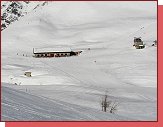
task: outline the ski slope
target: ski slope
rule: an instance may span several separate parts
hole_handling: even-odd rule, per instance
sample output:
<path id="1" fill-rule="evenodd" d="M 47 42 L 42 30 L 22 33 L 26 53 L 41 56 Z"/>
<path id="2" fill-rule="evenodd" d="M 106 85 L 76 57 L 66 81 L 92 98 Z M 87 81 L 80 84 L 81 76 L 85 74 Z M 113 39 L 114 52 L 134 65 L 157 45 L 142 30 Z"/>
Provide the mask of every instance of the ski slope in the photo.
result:
<path id="1" fill-rule="evenodd" d="M 102 112 L 94 109 L 95 108 L 90 108 L 82 106 L 64 102 L 58 100 L 52 99 L 54 100 L 45 97 L 39 96 L 34 95 L 30 93 L 14 90 L 10 88 L 5 87 L 1 87 L 4 92 L 3 96 L 4 98 L 2 104 L 3 107 L 4 105 L 4 111 L 2 116 L 5 120 L 9 119 L 13 121 L 22 120 L 28 121 L 33 120 L 40 120 L 44 121 L 55 120 L 59 121 L 62 120 L 67 121 L 65 120 L 71 121 L 75 120 L 79 121 L 86 120 L 124 120 L 124 119 L 125 118 L 120 116 Z M 128 120 L 126 116 L 125 120 Z M 35 100 L 34 102 L 32 101 Z M 12 115 L 15 114 L 17 115 Z"/>
<path id="2" fill-rule="evenodd" d="M 2 120 L 8 121 L 11 120 L 48 120 L 52 121 L 59 120 L 105 120 L 109 121 L 134 120 L 157 120 L 157 47 L 151 46 L 153 41 L 157 39 L 157 31 L 156 2 L 123 2 L 82 2 L 48 2 L 46 6 L 39 7 L 20 19 L 19 21 L 15 22 L 2 32 Z M 82 54 L 78 57 L 48 58 L 43 58 L 37 59 L 31 56 L 33 48 L 45 50 L 49 48 L 69 48 L 73 50 L 83 50 Z M 106 91 L 110 99 L 114 102 L 118 102 L 118 108 L 115 114 L 101 112 L 100 102 Z M 136 50 L 133 46 L 133 37 L 141 37 L 146 45 L 145 49 Z M 24 77 L 24 71 L 32 71 L 32 77 Z"/>

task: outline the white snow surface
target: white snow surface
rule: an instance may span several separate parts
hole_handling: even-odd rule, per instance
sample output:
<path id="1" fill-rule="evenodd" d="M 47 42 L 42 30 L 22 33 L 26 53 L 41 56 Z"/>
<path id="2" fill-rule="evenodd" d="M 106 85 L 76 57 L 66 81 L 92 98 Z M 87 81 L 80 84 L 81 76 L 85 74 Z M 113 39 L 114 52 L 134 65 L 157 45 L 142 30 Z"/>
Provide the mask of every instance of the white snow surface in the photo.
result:
<path id="1" fill-rule="evenodd" d="M 73 2 L 57 1 L 55 2 L 48 2 L 44 7 L 39 7 L 20 19 L 19 21 L 13 23 L 6 29 L 2 31 L 2 116 L 2 120 L 8 121 L 29 120 L 35 121 L 44 120 L 50 121 L 77 120 L 94 120 L 98 121 L 102 120 L 111 121 L 153 121 L 157 120 L 157 47 L 151 46 L 153 41 L 157 39 L 157 2 L 113 2 L 101 1 L 95 2 L 91 1 L 89 2 L 83 1 Z M 83 51 L 79 56 L 56 58 L 32 58 L 33 48 L 43 49 L 44 51 L 49 48 L 66 48 L 78 51 Z M 113 114 L 101 111 L 100 101 L 106 92 L 106 90 L 110 100 L 114 102 L 118 102 L 118 106 L 117 111 Z M 141 37 L 146 45 L 145 49 L 136 49 L 133 46 L 133 37 Z M 23 76 L 26 71 L 32 71 L 32 77 Z"/>

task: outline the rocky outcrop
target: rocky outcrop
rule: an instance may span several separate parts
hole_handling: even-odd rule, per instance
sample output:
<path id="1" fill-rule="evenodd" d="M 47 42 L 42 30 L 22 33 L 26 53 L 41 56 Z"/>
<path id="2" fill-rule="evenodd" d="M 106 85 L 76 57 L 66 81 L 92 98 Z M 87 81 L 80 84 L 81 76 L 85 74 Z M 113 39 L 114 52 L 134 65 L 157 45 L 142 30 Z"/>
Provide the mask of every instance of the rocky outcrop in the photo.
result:
<path id="1" fill-rule="evenodd" d="M 37 2 L 21 1 L 22 2 L 18 1 L 20 2 L 16 1 L 10 1 L 6 2 L 2 2 L 1 9 L 1 31 L 5 29 L 11 24 L 16 21 L 20 19 L 19 18 L 24 16 L 30 12 L 30 11 L 34 10 L 40 6 L 41 4 L 42 6 L 46 5 L 47 2 L 41 1 L 43 2 L 39 2 L 35 1 Z"/>

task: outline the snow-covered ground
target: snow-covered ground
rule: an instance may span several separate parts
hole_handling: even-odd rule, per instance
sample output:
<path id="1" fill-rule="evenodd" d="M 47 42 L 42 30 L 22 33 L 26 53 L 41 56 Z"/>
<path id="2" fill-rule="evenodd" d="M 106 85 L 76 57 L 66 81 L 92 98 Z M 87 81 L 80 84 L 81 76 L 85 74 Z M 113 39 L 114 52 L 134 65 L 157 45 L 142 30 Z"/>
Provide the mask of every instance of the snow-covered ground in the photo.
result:
<path id="1" fill-rule="evenodd" d="M 7 29 L 3 30 L 2 35 L 2 120 L 52 120 L 110 120 L 114 121 L 121 120 L 157 120 L 157 47 L 151 46 L 153 41 L 157 39 L 157 2 L 86 2 L 82 1 L 74 2 L 68 2 L 49 2 L 43 7 L 39 7 L 10 25 Z M 56 58 L 36 58 L 32 57 L 33 48 L 45 50 L 51 48 L 68 48 L 74 50 L 80 50 L 84 51 L 79 56 Z M 110 100 L 118 103 L 117 111 L 113 114 L 106 112 L 102 112 L 100 103 L 107 90 Z M 133 37 L 141 37 L 146 45 L 145 49 L 136 49 L 133 46 Z M 32 77 L 24 77 L 24 71 L 32 71 Z"/>

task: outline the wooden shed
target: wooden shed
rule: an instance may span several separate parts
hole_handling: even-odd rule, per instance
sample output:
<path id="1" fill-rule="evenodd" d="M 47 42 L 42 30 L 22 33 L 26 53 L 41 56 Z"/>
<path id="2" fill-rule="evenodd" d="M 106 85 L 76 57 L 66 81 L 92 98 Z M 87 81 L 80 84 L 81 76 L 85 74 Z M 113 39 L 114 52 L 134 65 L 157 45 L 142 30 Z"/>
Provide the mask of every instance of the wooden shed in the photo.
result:
<path id="1" fill-rule="evenodd" d="M 28 77 L 31 77 L 31 75 L 32 77 L 31 72 L 25 72 L 24 75 Z"/>

